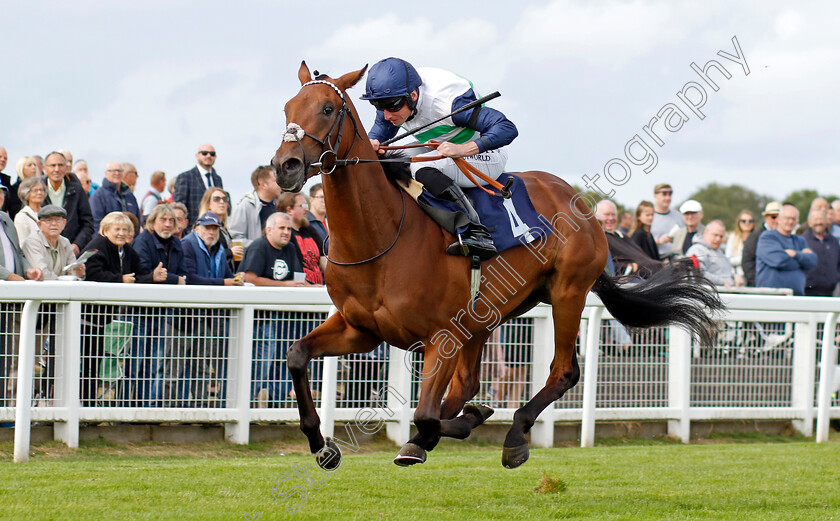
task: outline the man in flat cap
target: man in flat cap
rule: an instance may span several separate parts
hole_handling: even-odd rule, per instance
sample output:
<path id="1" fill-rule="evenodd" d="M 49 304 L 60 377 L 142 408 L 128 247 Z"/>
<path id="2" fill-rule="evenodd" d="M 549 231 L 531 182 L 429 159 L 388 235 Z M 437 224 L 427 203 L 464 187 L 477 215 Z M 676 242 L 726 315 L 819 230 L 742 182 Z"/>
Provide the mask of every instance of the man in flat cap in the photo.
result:
<path id="1" fill-rule="evenodd" d="M 65 274 L 63 268 L 76 260 L 70 241 L 61 235 L 67 223 L 65 209 L 55 205 L 45 205 L 38 213 L 38 225 L 39 231 L 26 239 L 22 245 L 22 249 L 26 258 L 33 267 L 41 269 L 44 280 L 56 280 L 59 276 Z M 77 277 L 84 278 L 84 264 L 72 271 Z"/>

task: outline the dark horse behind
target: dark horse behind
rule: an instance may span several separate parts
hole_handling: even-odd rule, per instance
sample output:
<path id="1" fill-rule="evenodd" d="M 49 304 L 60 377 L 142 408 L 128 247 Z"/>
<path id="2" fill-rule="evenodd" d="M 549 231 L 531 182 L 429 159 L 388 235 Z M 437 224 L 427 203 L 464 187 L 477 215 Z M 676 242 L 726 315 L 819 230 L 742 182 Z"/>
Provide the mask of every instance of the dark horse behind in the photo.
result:
<path id="1" fill-rule="evenodd" d="M 325 273 L 327 289 L 338 312 L 291 347 L 287 359 L 299 407 L 300 425 L 320 466 L 330 469 L 338 467 L 342 455 L 333 441 L 322 436 L 306 368 L 311 358 L 369 352 L 384 341 L 404 349 L 421 350 L 424 355 L 420 395 L 414 418 L 418 433 L 402 447 L 394 462 L 403 465 L 423 462 L 442 436 L 465 438 L 493 412 L 487 407 L 466 403 L 479 392 L 479 367 L 484 344 L 494 327 L 542 302 L 551 304 L 554 327 L 554 357 L 545 386 L 517 411 L 504 443 L 502 462 L 505 467 L 518 467 L 530 457 L 526 436 L 539 414 L 579 381 L 580 372 L 575 352 L 575 342 L 587 293 L 594 290 L 616 320 L 634 329 L 674 323 L 682 325 L 695 336 L 709 342 L 715 329 L 714 314 L 723 308 L 713 286 L 688 264 L 676 262 L 638 285 L 624 285 L 604 273 L 608 252 L 606 237 L 590 208 L 569 185 L 554 175 L 536 171 L 519 173 L 537 210 L 553 226 L 550 234 L 529 245 L 513 248 L 482 264 L 485 277 L 474 305 L 470 297 L 468 258 L 446 255 L 445 248 L 454 238 L 436 224 L 387 177 L 369 142 L 354 106 L 345 92 L 363 77 L 366 67 L 334 79 L 324 75 L 313 79 L 304 62 L 298 73 L 302 88 L 285 106 L 287 125 L 283 142 L 272 159 L 278 183 L 286 191 L 299 191 L 307 179 L 328 165 L 336 168 L 322 179 L 331 233 L 330 260 Z"/>

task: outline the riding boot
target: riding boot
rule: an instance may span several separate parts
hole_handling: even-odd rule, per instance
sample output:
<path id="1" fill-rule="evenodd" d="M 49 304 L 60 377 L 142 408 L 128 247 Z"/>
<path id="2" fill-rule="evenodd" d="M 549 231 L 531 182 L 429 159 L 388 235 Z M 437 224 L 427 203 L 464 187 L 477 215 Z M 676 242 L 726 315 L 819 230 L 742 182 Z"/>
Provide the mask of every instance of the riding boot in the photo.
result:
<path id="1" fill-rule="evenodd" d="M 497 252 L 488 229 L 481 223 L 478 215 L 469 199 L 459 186 L 451 179 L 438 170 L 428 167 L 419 170 L 415 177 L 436 197 L 456 203 L 470 221 L 465 232 L 459 235 L 459 240 L 448 246 L 446 250 L 448 254 L 468 256 L 477 255 L 483 260 L 494 256 Z"/>

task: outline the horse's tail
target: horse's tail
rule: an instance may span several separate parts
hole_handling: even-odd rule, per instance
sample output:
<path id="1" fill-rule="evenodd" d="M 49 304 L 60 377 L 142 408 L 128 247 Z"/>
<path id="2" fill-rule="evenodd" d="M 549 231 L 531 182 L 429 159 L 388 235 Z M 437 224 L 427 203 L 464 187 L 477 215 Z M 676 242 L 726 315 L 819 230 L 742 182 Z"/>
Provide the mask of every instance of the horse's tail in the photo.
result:
<path id="1" fill-rule="evenodd" d="M 717 329 L 715 316 L 726 309 L 712 283 L 700 274 L 689 260 L 672 262 L 646 280 L 634 285 L 620 285 L 621 277 L 612 277 L 604 273 L 596 280 L 593 289 L 613 317 L 626 326 L 633 328 L 644 328 L 675 323 L 683 326 L 693 335 L 707 345 L 711 345 Z"/>

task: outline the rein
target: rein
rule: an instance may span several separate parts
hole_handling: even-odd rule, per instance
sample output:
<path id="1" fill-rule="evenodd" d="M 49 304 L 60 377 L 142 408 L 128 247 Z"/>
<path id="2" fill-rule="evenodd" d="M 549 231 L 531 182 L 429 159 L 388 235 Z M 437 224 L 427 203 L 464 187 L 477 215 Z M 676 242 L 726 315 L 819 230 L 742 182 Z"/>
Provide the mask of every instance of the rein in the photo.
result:
<path id="1" fill-rule="evenodd" d="M 328 261 L 339 266 L 353 266 L 365 264 L 381 257 L 387 253 L 396 245 L 405 221 L 406 209 L 406 205 L 405 196 L 402 190 L 398 190 L 401 196 L 403 207 L 400 221 L 396 235 L 391 245 L 381 252 L 365 260 L 353 262 L 342 262 L 336 261 L 326 255 Z"/>

